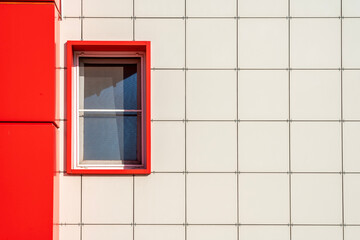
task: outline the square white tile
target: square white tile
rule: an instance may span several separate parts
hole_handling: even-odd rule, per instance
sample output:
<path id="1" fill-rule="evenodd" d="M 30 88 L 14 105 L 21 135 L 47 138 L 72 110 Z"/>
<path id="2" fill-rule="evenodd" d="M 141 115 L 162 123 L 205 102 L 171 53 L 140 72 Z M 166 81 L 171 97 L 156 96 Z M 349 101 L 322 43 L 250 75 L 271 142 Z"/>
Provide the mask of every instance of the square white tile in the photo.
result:
<path id="1" fill-rule="evenodd" d="M 67 0 L 65 1 L 61 1 L 62 13 L 62 17 L 80 17 L 81 15 L 81 0 Z"/>
<path id="2" fill-rule="evenodd" d="M 360 2 L 357 0 L 342 0 L 342 6 L 343 16 L 350 17 L 359 17 L 360 15 Z"/>
<path id="3" fill-rule="evenodd" d="M 187 16 L 194 17 L 235 17 L 236 15 L 236 1 L 230 0 L 190 0 L 192 1 L 187 1 L 186 8 L 186 10 Z"/>
<path id="4" fill-rule="evenodd" d="M 152 93 L 151 97 L 152 111 L 152 119 L 161 120 L 185 120 L 185 71 L 179 70 L 176 71 L 172 70 L 152 70 L 151 83 L 152 84 L 151 89 Z"/>
<path id="5" fill-rule="evenodd" d="M 341 1 L 339 0 L 317 0 L 315 1 L 311 0 L 292 0 L 291 3 L 291 16 L 294 17 L 339 17 L 341 14 L 340 7 L 341 9 Z"/>
<path id="6" fill-rule="evenodd" d="M 82 183 L 82 219 L 84 223 L 95 223 L 99 224 L 104 223 L 110 223 L 114 224 L 119 223 L 132 223 L 133 215 L 133 181 L 132 177 L 104 176 L 84 176 Z"/>
<path id="7" fill-rule="evenodd" d="M 135 22 L 135 40 L 144 40 L 151 41 L 151 51 L 152 67 L 161 68 L 183 68 L 185 63 L 185 21 L 182 19 L 137 19 Z"/>
<path id="8" fill-rule="evenodd" d="M 238 110 L 240 119 L 257 120 L 261 119 L 264 120 L 284 120 L 288 119 L 288 71 L 267 71 L 243 70 L 239 72 L 238 97 Z"/>
<path id="9" fill-rule="evenodd" d="M 347 71 L 343 71 L 343 118 L 347 120 L 360 120 L 360 107 L 359 109 L 360 103 L 360 71 L 356 71 L 348 70 Z"/>
<path id="10" fill-rule="evenodd" d="M 187 147 L 187 171 L 206 172 L 220 172 L 224 171 L 235 172 L 237 165 L 236 152 L 237 144 L 236 140 L 237 136 L 236 131 L 236 122 L 187 122 L 187 129 L 186 141 Z"/>
<path id="11" fill-rule="evenodd" d="M 343 125 L 343 155 L 344 167 L 344 171 L 351 172 L 360 172 L 360 150 L 359 146 L 360 138 L 360 123 L 358 122 L 345 122 Z"/>
<path id="12" fill-rule="evenodd" d="M 59 176 L 59 223 L 76 224 L 80 222 L 81 204 L 81 181 L 80 176 L 72 176 L 61 174 Z"/>
<path id="13" fill-rule="evenodd" d="M 292 222 L 295 224 L 341 224 L 341 216 L 342 206 L 341 202 L 342 198 L 341 189 L 341 174 L 292 174 Z"/>
<path id="14" fill-rule="evenodd" d="M 83 21 L 83 34 L 84 40 L 124 40 L 128 41 L 133 39 L 133 24 L 131 19 L 121 19 L 99 18 L 85 18 Z"/>
<path id="15" fill-rule="evenodd" d="M 238 3 L 238 10 L 239 16 L 244 17 L 284 17 L 288 15 L 288 1 L 286 0 L 239 0 Z"/>
<path id="16" fill-rule="evenodd" d="M 292 239 L 295 240 L 314 240 L 318 239 L 335 240 L 342 240 L 342 228 L 339 226 L 294 226 L 292 229 Z"/>
<path id="17" fill-rule="evenodd" d="M 65 43 L 69 40 L 80 40 L 81 38 L 81 23 L 80 19 L 74 18 L 63 18 L 60 22 L 60 47 L 59 45 L 60 57 L 59 55 L 60 61 L 59 63 L 61 68 L 66 66 L 66 59 L 64 59 L 65 51 Z"/>
<path id="18" fill-rule="evenodd" d="M 135 236 L 134 240 L 169 240 L 169 236 L 171 240 L 184 240 L 185 238 L 185 228 L 184 226 L 164 225 L 138 225 L 136 226 L 135 227 Z"/>
<path id="19" fill-rule="evenodd" d="M 348 240 L 358 240 L 360 237 L 360 227 L 358 226 L 345 226 L 345 229 L 344 234 L 345 238 L 343 239 Z"/>
<path id="20" fill-rule="evenodd" d="M 187 118 L 191 120 L 209 120 L 207 119 L 216 120 L 236 120 L 236 101 L 237 97 L 236 88 L 236 71 L 232 70 L 216 70 L 218 71 L 210 70 L 195 70 L 193 71 L 188 71 L 187 76 L 186 96 L 187 106 Z"/>
<path id="21" fill-rule="evenodd" d="M 185 0 L 136 0 L 134 5 L 135 9 L 135 16 L 138 17 L 183 17 L 185 14 Z"/>
<path id="22" fill-rule="evenodd" d="M 212 240 L 236 240 L 237 238 L 237 227 L 235 226 L 199 226 L 191 225 L 193 226 L 188 226 L 187 231 L 187 239 L 190 240 L 197 240 L 201 239 Z"/>
<path id="23" fill-rule="evenodd" d="M 237 192 L 236 187 L 236 174 L 230 173 L 189 173 L 187 177 L 187 213 L 188 223 L 193 224 L 236 224 L 236 208 L 237 210 L 236 195 Z"/>
<path id="24" fill-rule="evenodd" d="M 288 65 L 288 21 L 285 19 L 240 19 L 238 27 L 238 45 L 238 59 L 240 68 L 286 68 Z"/>
<path id="25" fill-rule="evenodd" d="M 340 27 L 341 23 L 340 19 L 291 19 L 291 32 L 290 37 L 291 41 L 290 45 L 291 51 L 291 68 L 340 68 L 341 53 L 340 48 Z"/>
<path id="26" fill-rule="evenodd" d="M 112 240 L 133 240 L 133 231 L 132 226 L 128 225 L 84 225 L 83 228 L 82 240 L 97 240 L 101 239 Z"/>
<path id="27" fill-rule="evenodd" d="M 323 71 L 315 70 L 313 71 L 292 71 L 291 73 L 290 96 L 291 120 L 340 120 L 341 104 L 341 75 L 340 71 Z"/>
<path id="28" fill-rule="evenodd" d="M 239 181 L 239 203 L 240 207 L 239 211 L 240 217 L 240 222 L 243 224 L 289 224 L 289 178 L 288 174 L 245 174 L 240 174 Z"/>
<path id="29" fill-rule="evenodd" d="M 182 173 L 154 173 L 148 176 L 140 176 L 135 178 L 135 222 L 138 223 L 170 224 L 182 224 L 185 220 L 185 175 Z"/>
<path id="30" fill-rule="evenodd" d="M 360 174 L 346 174 L 344 177 L 344 197 L 345 219 L 345 223 L 348 224 L 360 224 L 360 204 L 359 206 L 360 198 Z"/>
<path id="31" fill-rule="evenodd" d="M 240 226 L 240 230 L 239 231 L 240 235 L 240 239 L 245 240 L 258 240 L 262 239 L 271 240 L 290 240 L 289 227 L 281 226 Z"/>
<path id="32" fill-rule="evenodd" d="M 291 125 L 291 170 L 301 172 L 322 172 L 331 171 L 336 172 L 341 171 L 341 127 L 339 122 L 293 122 Z"/>
<path id="33" fill-rule="evenodd" d="M 184 171 L 185 163 L 185 122 L 152 122 L 151 148 L 152 166 L 152 171 Z"/>
<path id="34" fill-rule="evenodd" d="M 80 240 L 80 226 L 76 225 L 63 225 L 59 226 L 59 240 Z"/>
<path id="35" fill-rule="evenodd" d="M 187 67 L 192 68 L 236 68 L 236 19 L 187 19 L 187 36 L 186 34 L 187 41 Z"/>
<path id="36" fill-rule="evenodd" d="M 360 47 L 359 43 L 360 39 L 360 32 L 359 34 L 358 30 L 360 27 L 360 19 L 350 19 L 346 18 L 344 19 L 343 20 L 343 67 L 346 68 L 359 68 L 360 66 L 360 61 L 359 57 L 360 51 Z"/>
<path id="37" fill-rule="evenodd" d="M 131 0 L 124 0 L 120 1 L 116 0 L 104 0 L 100 1 L 94 0 L 83 0 L 83 15 L 86 17 L 131 17 L 133 12 L 133 1 Z"/>
<path id="38" fill-rule="evenodd" d="M 238 127 L 239 159 L 239 167 L 240 171 L 261 172 L 287 172 L 289 169 L 289 140 L 288 142 L 289 134 L 289 124 L 286 122 L 240 122 Z"/>

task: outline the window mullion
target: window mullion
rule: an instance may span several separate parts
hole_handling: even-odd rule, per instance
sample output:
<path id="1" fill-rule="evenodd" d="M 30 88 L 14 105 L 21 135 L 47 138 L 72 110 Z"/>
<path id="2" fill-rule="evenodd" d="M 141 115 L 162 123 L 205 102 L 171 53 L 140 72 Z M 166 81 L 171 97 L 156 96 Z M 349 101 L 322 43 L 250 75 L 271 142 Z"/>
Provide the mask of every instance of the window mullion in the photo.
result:
<path id="1" fill-rule="evenodd" d="M 132 112 L 140 113 L 143 111 L 139 109 L 80 109 L 77 111 L 82 112 L 127 112 L 131 113 Z"/>

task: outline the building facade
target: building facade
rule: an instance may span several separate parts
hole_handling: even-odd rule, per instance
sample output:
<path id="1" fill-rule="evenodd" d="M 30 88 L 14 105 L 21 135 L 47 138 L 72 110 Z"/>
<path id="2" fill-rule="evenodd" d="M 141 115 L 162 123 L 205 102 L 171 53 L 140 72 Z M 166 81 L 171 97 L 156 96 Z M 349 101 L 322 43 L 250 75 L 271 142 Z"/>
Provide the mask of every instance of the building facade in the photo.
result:
<path id="1" fill-rule="evenodd" d="M 54 239 L 67 240 L 156 240 L 263 240 L 356 240 L 360 238 L 360 82 L 360 0 L 169 0 L 63 0 L 59 11 L 59 50 L 56 56 L 60 60 L 55 64 L 58 78 L 54 87 L 59 98 L 56 107 L 58 116 L 53 117 L 55 150 L 56 165 L 54 182 L 55 196 L 50 205 L 54 211 Z M 69 41 L 151 41 L 151 173 L 147 175 L 90 174 L 68 174 L 66 166 L 69 119 L 68 113 L 68 71 L 66 47 Z M 2 125 L 17 121 L 2 119 Z M 3 146 L 7 140 L 4 134 L 1 138 Z"/>

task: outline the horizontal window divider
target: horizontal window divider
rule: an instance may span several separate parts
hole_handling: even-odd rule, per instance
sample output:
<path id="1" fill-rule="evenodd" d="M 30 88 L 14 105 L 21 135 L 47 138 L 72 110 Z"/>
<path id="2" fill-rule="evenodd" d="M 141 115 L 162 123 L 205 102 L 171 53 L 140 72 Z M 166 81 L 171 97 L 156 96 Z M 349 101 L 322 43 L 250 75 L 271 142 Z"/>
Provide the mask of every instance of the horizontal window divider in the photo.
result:
<path id="1" fill-rule="evenodd" d="M 80 112 L 134 112 L 139 113 L 143 111 L 141 110 L 133 110 L 117 109 L 79 109 Z"/>

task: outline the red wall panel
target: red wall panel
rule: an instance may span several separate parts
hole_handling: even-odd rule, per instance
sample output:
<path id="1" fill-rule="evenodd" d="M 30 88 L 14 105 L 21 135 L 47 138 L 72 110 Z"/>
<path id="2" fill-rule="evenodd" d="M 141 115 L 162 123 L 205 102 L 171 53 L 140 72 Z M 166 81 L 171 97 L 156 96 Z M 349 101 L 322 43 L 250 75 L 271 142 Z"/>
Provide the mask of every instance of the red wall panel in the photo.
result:
<path id="1" fill-rule="evenodd" d="M 58 61 L 59 37 L 59 20 L 58 1 L 19 1 L 5 2 L 0 0 L 0 87 L 1 91 L 0 98 L 0 192 L 0 239 L 13 240 L 23 240 L 32 239 L 43 240 L 58 239 L 58 226 L 53 224 L 58 222 L 58 175 L 55 164 L 57 147 L 56 128 L 58 119 L 58 86 L 59 80 L 56 68 Z"/>
<path id="2" fill-rule="evenodd" d="M 56 37 L 57 11 L 54 3 L 35 4 L 23 3 L 22 4 L 0 3 L 0 80 L 1 84 L 0 105 L 0 121 L 36 121 L 55 122 L 58 118 L 58 111 L 56 105 L 56 86 L 57 82 L 55 70 L 56 64 Z"/>
<path id="3" fill-rule="evenodd" d="M 1 194 L 0 203 L 0 239 L 15 240 L 48 240 L 52 239 L 53 225 L 53 184 L 55 157 L 55 147 L 56 127 L 50 123 L 0 123 L 0 190 Z"/>
<path id="4" fill-rule="evenodd" d="M 36 2 L 37 3 L 46 3 L 53 2 L 60 13 L 61 5 L 61 0 L 11 0 L 13 1 L 5 0 L 0 0 L 0 2 L 5 2 L 9 3 L 10 2 L 15 3 L 19 3 L 23 2 L 28 3 L 26 2 L 32 3 Z"/>

